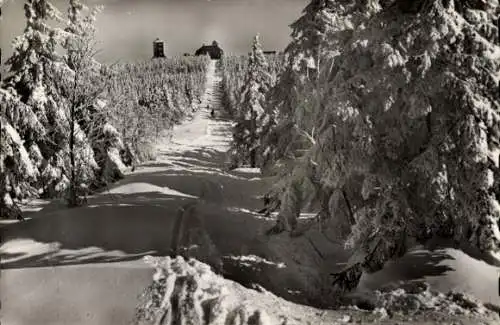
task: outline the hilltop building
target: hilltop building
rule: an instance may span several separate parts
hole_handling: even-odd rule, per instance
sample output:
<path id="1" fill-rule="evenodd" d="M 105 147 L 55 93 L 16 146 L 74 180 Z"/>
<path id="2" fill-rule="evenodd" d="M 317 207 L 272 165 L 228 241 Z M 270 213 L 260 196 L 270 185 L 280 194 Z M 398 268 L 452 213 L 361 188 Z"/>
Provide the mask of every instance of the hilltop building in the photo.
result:
<path id="1" fill-rule="evenodd" d="M 164 46 L 164 42 L 158 38 L 153 42 L 153 57 L 156 58 L 163 58 L 165 57 Z"/>
<path id="2" fill-rule="evenodd" d="M 207 45 L 203 44 L 195 53 L 196 56 L 204 55 L 208 55 L 213 59 L 220 59 L 223 55 L 224 51 L 220 48 L 218 43 L 214 40 L 211 45 Z"/>

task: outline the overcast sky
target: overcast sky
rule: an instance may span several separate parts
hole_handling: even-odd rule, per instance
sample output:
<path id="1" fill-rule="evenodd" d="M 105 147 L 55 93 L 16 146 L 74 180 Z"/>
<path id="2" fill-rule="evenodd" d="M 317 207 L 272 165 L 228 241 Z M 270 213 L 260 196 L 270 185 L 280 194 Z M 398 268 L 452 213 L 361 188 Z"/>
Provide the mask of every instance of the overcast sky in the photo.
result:
<path id="1" fill-rule="evenodd" d="M 157 36 L 166 42 L 166 55 L 171 56 L 181 55 L 185 52 L 193 52 L 203 43 L 210 43 L 216 39 L 227 53 L 244 54 L 250 49 L 251 39 L 256 33 L 260 33 L 264 50 L 282 50 L 289 41 L 290 30 L 289 24 L 299 17 L 302 10 L 309 1 L 305 0 L 88 0 L 87 4 L 104 4 L 104 11 L 99 15 L 97 23 L 98 38 L 102 52 L 99 58 L 103 61 L 127 61 L 150 58 L 152 54 L 152 42 Z M 22 32 L 25 25 L 22 0 L 6 0 L 0 25 L 0 44 L 3 50 L 3 60 L 11 54 L 11 40 Z M 52 2 L 65 13 L 67 1 L 53 0 Z"/>

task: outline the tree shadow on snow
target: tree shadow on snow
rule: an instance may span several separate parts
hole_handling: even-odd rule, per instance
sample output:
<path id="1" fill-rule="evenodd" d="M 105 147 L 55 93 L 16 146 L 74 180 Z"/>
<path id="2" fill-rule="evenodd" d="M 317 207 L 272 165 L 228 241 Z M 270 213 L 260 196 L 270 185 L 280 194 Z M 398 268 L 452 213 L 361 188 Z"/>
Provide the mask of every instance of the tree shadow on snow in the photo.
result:
<path id="1" fill-rule="evenodd" d="M 3 268 L 19 268 L 113 262 L 136 260 L 146 255 L 166 256 L 170 254 L 175 221 L 180 207 L 192 202 L 200 202 L 206 230 L 221 256 L 249 254 L 264 256 L 269 252 L 268 246 L 257 239 L 259 230 L 270 228 L 275 221 L 258 219 L 253 211 L 262 209 L 262 201 L 257 198 L 267 189 L 264 181 L 248 181 L 261 175 L 255 172 L 225 171 L 224 167 L 227 157 L 225 152 L 209 148 L 198 148 L 194 150 L 162 152 L 159 161 L 146 163 L 125 178 L 89 197 L 87 206 L 71 209 L 66 208 L 63 202 L 55 200 L 44 206 L 41 211 L 33 213 L 33 218 L 24 222 L 7 225 L 0 229 L 4 244 L 0 253 Z M 250 286 L 255 282 L 272 289 L 270 275 L 279 276 L 285 271 L 267 263 L 255 262 L 250 267 L 224 261 L 224 274 L 236 281 Z M 211 132 L 224 132 L 222 127 Z"/>
<path id="2" fill-rule="evenodd" d="M 450 239 L 442 238 L 434 238 L 429 241 L 425 247 L 429 250 L 433 251 L 437 250 L 450 249 L 455 249 L 459 250 L 470 258 L 476 260 L 484 262 L 492 266 L 500 267 L 500 261 L 487 253 L 481 252 L 478 248 L 473 246 L 466 242 L 462 242 L 458 243 Z"/>
<path id="3" fill-rule="evenodd" d="M 252 178 L 259 177 L 260 173 L 254 173 L 235 171 L 226 171 L 221 168 L 226 159 L 226 153 L 205 149 L 201 150 L 192 150 L 181 153 L 171 153 L 167 156 L 170 160 L 145 164 L 138 169 L 137 173 L 129 175 L 124 179 L 113 185 L 112 189 L 138 182 L 151 184 L 160 187 L 166 187 L 190 195 L 198 197 L 210 202 L 217 202 L 222 204 L 255 210 L 260 210 L 263 206 L 263 202 L 256 198 L 265 192 L 267 187 L 265 181 L 259 182 L 248 181 Z M 146 171 L 151 167 L 153 171 Z M 142 173 L 141 168 L 146 170 Z"/>
<path id="4" fill-rule="evenodd" d="M 240 254 L 242 247 L 249 247 L 252 254 L 262 254 L 266 249 L 255 240 L 257 230 L 261 227 L 270 227 L 272 222 L 267 222 L 257 219 L 251 212 L 229 210 L 220 204 L 160 193 L 134 193 L 125 194 L 102 195 L 92 200 L 90 206 L 49 212 L 42 216 L 19 223 L 9 225 L 1 229 L 4 244 L 0 253 L 3 268 L 18 268 L 125 261 L 138 259 L 146 255 L 165 256 L 171 253 L 172 237 L 175 227 L 175 222 L 180 207 L 197 202 L 204 228 L 221 254 Z"/>
<path id="5" fill-rule="evenodd" d="M 195 167 L 206 167 L 219 168 L 223 166 L 226 159 L 226 154 L 223 152 L 207 150 L 189 150 L 191 151 L 177 152 L 170 152 L 163 154 L 162 161 L 154 162 L 150 162 L 142 164 L 139 168 L 155 167 L 162 166 L 167 166 L 170 164 L 174 164 L 178 162 L 184 162 L 189 164 Z"/>
<path id="6" fill-rule="evenodd" d="M 91 253 L 96 258 L 86 259 L 85 263 L 107 262 L 111 259 L 123 260 L 128 259 L 128 255 L 135 255 L 135 259 L 141 256 L 152 253 L 163 255 L 170 254 L 171 236 L 173 229 L 173 222 L 178 208 L 191 200 L 157 193 L 137 193 L 133 194 L 104 195 L 88 206 L 51 212 L 41 217 L 10 225 L 1 229 L 4 249 L 0 255 L 3 268 L 12 268 L 56 265 L 65 264 L 69 262 L 82 263 L 81 259 L 90 248 L 97 248 L 101 251 Z M 9 253 L 7 244 L 16 245 L 16 240 L 28 240 L 28 246 L 21 244 L 20 250 L 24 253 L 24 258 Z M 107 251 L 119 251 L 118 257 L 105 255 Z M 71 253 L 75 254 L 72 261 L 70 257 Z M 28 247 L 33 242 L 33 248 Z"/>
<path id="7" fill-rule="evenodd" d="M 148 162 L 138 167 L 137 171 L 107 187 L 96 192 L 94 196 L 89 197 L 89 204 L 93 204 L 97 197 L 114 192 L 125 186 L 134 186 L 133 183 L 144 183 L 164 188 L 164 187 L 197 197 L 201 197 L 205 200 L 219 202 L 223 200 L 232 206 L 236 205 L 243 208 L 250 208 L 259 210 L 263 207 L 261 201 L 255 198 L 264 192 L 267 187 L 261 182 L 247 182 L 252 178 L 259 177 L 259 173 L 251 173 L 235 171 L 224 171 L 223 167 L 226 160 L 226 153 L 206 148 L 193 150 L 182 152 L 172 152 L 165 155 L 166 161 Z M 25 213 L 25 216 L 36 218 L 49 212 L 57 211 L 66 208 L 64 200 L 60 199 L 53 199 L 47 204 L 40 207 L 40 211 Z"/>
<path id="8" fill-rule="evenodd" d="M 249 260 L 241 261 L 231 256 L 223 256 L 223 263 L 224 266 L 223 273 L 224 278 L 237 282 L 247 288 L 252 289 L 261 290 L 260 288 L 270 291 L 285 299 L 299 303 L 305 303 L 308 301 L 305 297 L 295 294 L 301 287 L 297 284 L 294 284 L 294 281 L 286 267 L 282 267 L 278 264 L 260 260 Z M 288 279 L 288 281 L 283 281 L 287 286 L 276 286 L 276 278 Z"/>
<path id="9" fill-rule="evenodd" d="M 454 260 L 454 257 L 444 251 L 439 250 L 435 251 L 419 250 L 415 250 L 408 253 L 400 259 L 390 262 L 381 270 L 372 274 L 364 274 L 361 279 L 360 286 L 372 290 L 379 289 L 390 283 L 404 281 L 418 280 L 443 276 L 455 269 L 445 264 L 447 260 Z"/>

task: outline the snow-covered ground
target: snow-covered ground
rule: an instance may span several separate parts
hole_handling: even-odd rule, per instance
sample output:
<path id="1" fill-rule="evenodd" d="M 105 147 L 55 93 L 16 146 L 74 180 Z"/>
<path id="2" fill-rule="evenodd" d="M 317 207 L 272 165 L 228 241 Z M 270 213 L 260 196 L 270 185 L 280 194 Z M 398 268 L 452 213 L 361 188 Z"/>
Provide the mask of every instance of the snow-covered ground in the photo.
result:
<path id="1" fill-rule="evenodd" d="M 133 315 L 138 296 L 150 281 L 153 270 L 141 260 L 147 254 L 167 255 L 170 251 L 173 223 L 179 207 L 201 197 L 206 207 L 204 213 L 214 215 L 214 220 L 206 225 L 224 243 L 223 248 L 234 247 L 234 251 L 228 250 L 228 256 L 240 256 L 240 243 L 252 241 L 251 231 L 261 225 L 251 211 L 260 208 L 260 201 L 256 198 L 263 188 L 262 184 L 246 181 L 255 174 L 229 173 L 224 172 L 225 153 L 230 139 L 230 121 L 219 118 L 222 113 L 218 111 L 216 118 L 212 119 L 206 105 L 220 109 L 220 76 L 215 73 L 215 63 L 212 63 L 208 77 L 206 96 L 192 119 L 175 127 L 171 135 L 158 142 L 158 160 L 145 163 L 121 181 L 113 184 L 109 190 L 89 198 L 88 206 L 70 210 L 57 201 L 49 202 L 37 200 L 26 206 L 28 221 L 20 223 L 3 223 L 0 251 L 3 272 L 0 279 L 1 311 L 1 324 L 127 324 Z M 236 206 L 242 210 L 224 212 L 226 206 Z M 240 228 L 246 232 L 242 237 L 235 231 Z"/>
<path id="2" fill-rule="evenodd" d="M 89 206 L 69 210 L 55 202 L 38 202 L 30 206 L 29 221 L 2 225 L 1 265 L 3 269 L 0 284 L 2 306 L 0 319 L 3 325 L 39 324 L 127 324 L 132 319 L 138 296 L 151 281 L 153 270 L 141 260 L 146 255 L 169 255 L 173 244 L 172 234 L 179 231 L 176 224 L 179 208 L 193 204 L 192 216 L 186 218 L 184 230 L 199 229 L 211 244 L 211 253 L 223 262 L 224 276 L 248 286 L 255 283 L 291 301 L 306 302 L 324 283 L 316 282 L 322 275 L 342 266 L 350 253 L 317 231 L 310 231 L 303 237 L 291 238 L 285 234 L 268 238 L 263 234 L 274 222 L 263 218 L 253 212 L 263 207 L 259 199 L 272 179 L 261 178 L 257 169 L 240 169 L 229 172 L 225 169 L 226 154 L 231 136 L 231 122 L 224 119 L 221 109 L 220 76 L 212 63 L 205 97 L 198 112 L 188 121 L 175 127 L 171 135 L 158 142 L 158 158 L 144 164 L 105 191 L 89 198 Z M 457 250 L 447 249 L 431 252 L 420 248 L 375 274 L 363 277 L 359 290 L 361 294 L 395 280 L 427 279 L 434 288 L 445 291 L 453 289 L 469 293 L 488 302 L 499 304 L 497 269 Z M 207 105 L 216 109 L 217 117 L 211 118 Z M 201 256 L 201 261 L 210 262 L 209 256 Z"/>
<path id="3" fill-rule="evenodd" d="M 345 307 L 335 310 L 322 310 L 289 302 L 273 294 L 257 284 L 253 290 L 245 288 L 238 284 L 213 273 L 207 265 L 192 259 L 187 261 L 179 256 L 174 259 L 170 258 L 145 258 L 145 261 L 156 268 L 152 283 L 141 296 L 136 315 L 137 324 L 204 324 L 208 325 L 223 324 L 260 325 L 283 324 L 295 325 L 310 324 L 323 324 L 336 325 L 348 323 L 405 324 L 423 325 L 428 324 L 498 324 L 500 320 L 496 309 L 460 293 L 443 294 L 432 290 L 426 282 L 418 281 L 400 284 L 396 287 L 388 287 L 372 296 L 370 302 L 372 310 L 363 310 L 353 307 Z"/>

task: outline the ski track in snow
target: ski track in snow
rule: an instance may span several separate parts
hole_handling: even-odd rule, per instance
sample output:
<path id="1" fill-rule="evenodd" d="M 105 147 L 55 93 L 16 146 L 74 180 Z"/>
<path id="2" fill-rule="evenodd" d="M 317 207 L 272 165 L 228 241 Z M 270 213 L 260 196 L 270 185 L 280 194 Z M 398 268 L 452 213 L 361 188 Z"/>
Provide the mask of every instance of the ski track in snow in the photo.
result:
<path id="1" fill-rule="evenodd" d="M 344 263 L 346 254 L 341 248 L 318 235 L 310 234 L 308 240 L 279 236 L 266 241 L 257 239 L 256 234 L 268 229 L 274 222 L 256 214 L 262 203 L 258 198 L 272 180 L 262 179 L 257 169 L 242 168 L 229 172 L 225 171 L 226 152 L 231 138 L 231 122 L 221 118 L 221 78 L 212 61 L 207 78 L 207 89 L 199 109 L 192 119 L 174 127 L 170 136 L 157 142 L 158 156 L 156 160 L 144 163 L 108 190 L 89 198 L 89 206 L 68 210 L 59 203 L 38 201 L 27 207 L 28 221 L 20 223 L 5 223 L 1 225 L 3 241 L 0 251 L 3 269 L 0 285 L 2 303 L 1 324 L 15 325 L 34 324 L 128 324 L 132 318 L 139 294 L 150 283 L 153 272 L 141 259 L 145 255 L 167 255 L 170 251 L 172 228 L 178 208 L 189 202 L 201 200 L 201 212 L 205 219 L 204 227 L 221 254 L 236 263 L 243 262 L 254 273 L 261 269 L 262 274 L 255 274 L 254 279 L 285 294 L 295 295 L 298 291 L 296 286 L 287 282 L 294 274 L 279 272 L 300 272 L 305 268 L 299 264 L 315 253 L 305 249 L 312 241 L 327 260 L 325 267 L 338 268 Z M 437 289 L 445 291 L 452 289 L 468 292 L 485 301 L 499 304 L 497 269 L 460 251 L 449 249 L 432 252 L 421 249 L 412 252 L 376 274 L 363 276 L 359 292 L 375 289 L 391 281 L 425 278 Z M 219 116 L 212 119 L 206 105 L 216 109 Z"/>

